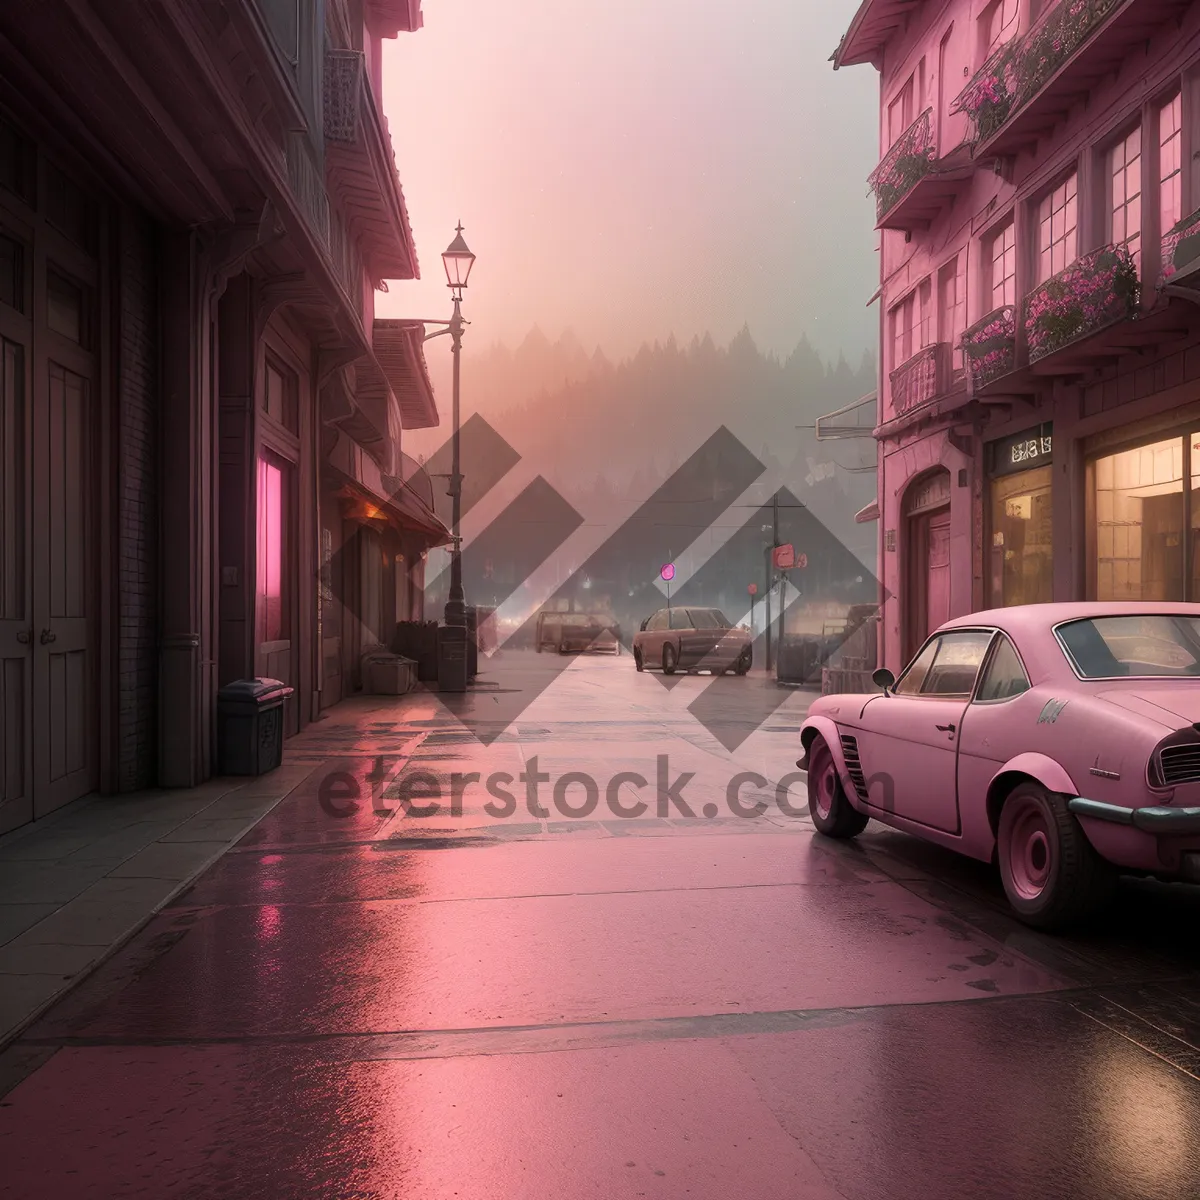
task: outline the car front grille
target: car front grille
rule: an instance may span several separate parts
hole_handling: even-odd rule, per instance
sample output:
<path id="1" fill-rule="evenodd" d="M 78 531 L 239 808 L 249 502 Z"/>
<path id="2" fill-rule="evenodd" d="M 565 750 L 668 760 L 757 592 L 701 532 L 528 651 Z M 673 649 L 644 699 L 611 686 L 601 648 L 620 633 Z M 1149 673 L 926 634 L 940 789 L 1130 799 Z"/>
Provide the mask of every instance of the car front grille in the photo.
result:
<path id="1" fill-rule="evenodd" d="M 862 770 L 856 738 L 848 735 L 841 735 L 841 741 L 842 749 L 847 771 L 854 785 L 859 798 L 866 801 L 868 796 L 865 778 Z"/>
<path id="2" fill-rule="evenodd" d="M 1200 742 L 1166 747 L 1161 750 L 1159 756 L 1160 768 L 1163 781 L 1166 786 L 1173 786 L 1187 783 L 1200 782 Z"/>

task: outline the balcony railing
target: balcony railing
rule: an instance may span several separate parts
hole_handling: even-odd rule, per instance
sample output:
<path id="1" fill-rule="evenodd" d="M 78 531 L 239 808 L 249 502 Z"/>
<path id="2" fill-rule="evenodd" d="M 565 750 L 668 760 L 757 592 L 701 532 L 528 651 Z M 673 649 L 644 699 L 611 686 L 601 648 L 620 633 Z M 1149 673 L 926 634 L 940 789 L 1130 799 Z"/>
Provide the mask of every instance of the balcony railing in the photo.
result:
<path id="1" fill-rule="evenodd" d="M 877 218 L 881 222 L 890 210 L 932 169 L 935 161 L 935 151 L 932 121 L 932 109 L 928 109 L 919 116 L 899 137 L 869 178 L 870 187 L 876 196 Z"/>
<path id="2" fill-rule="evenodd" d="M 1180 264 L 1175 263 L 1176 254 L 1181 244 L 1200 233 L 1200 209 L 1180 221 L 1164 234 L 1162 242 L 1160 283 L 1165 283 L 1175 274 Z M 1196 253 L 1187 255 L 1189 259 L 1200 257 L 1200 244 Z"/>
<path id="3" fill-rule="evenodd" d="M 891 372 L 890 378 L 893 414 L 898 417 L 905 414 L 945 393 L 947 388 L 949 353 L 949 343 L 935 343 L 920 350 L 900 366 Z"/>
<path id="4" fill-rule="evenodd" d="M 1134 314 L 1139 298 L 1138 268 L 1124 246 L 1108 246 L 1081 257 L 1026 296 L 1024 307 L 1024 324 L 1029 363 L 1033 363 L 1081 338 L 1085 337 Z"/>
<path id="5" fill-rule="evenodd" d="M 992 55 L 953 103 L 951 111 L 965 112 L 973 126 L 972 142 L 977 146 L 986 143 L 1016 114 L 1032 101 L 1086 42 L 1126 0 L 1060 0 L 1047 10 L 1028 33 L 1009 42 Z"/>
<path id="6" fill-rule="evenodd" d="M 970 391 L 975 392 L 1016 369 L 1016 314 L 1014 306 L 1003 306 L 991 312 L 964 332 L 962 342 Z"/>
<path id="7" fill-rule="evenodd" d="M 360 102 L 365 64 L 363 51 L 331 49 L 326 51 L 323 84 L 323 99 L 324 134 L 327 141 L 352 144 L 359 137 L 360 115 Z"/>

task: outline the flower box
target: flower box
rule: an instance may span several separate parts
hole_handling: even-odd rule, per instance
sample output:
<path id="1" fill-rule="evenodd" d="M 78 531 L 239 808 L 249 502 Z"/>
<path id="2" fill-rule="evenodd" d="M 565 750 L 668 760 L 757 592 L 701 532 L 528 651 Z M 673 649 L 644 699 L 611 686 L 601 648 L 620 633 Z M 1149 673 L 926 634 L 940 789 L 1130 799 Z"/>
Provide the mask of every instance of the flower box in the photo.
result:
<path id="1" fill-rule="evenodd" d="M 1013 306 L 1004 306 L 991 312 L 964 332 L 962 342 L 970 390 L 974 392 L 1003 376 L 1012 373 L 1016 367 L 1016 316 Z"/>
<path id="2" fill-rule="evenodd" d="M 1136 265 L 1124 246 L 1109 246 L 1083 256 L 1034 290 L 1025 300 L 1024 320 L 1029 361 L 1034 362 L 1087 335 L 1132 315 L 1137 306 L 1140 288 Z"/>
<path id="3" fill-rule="evenodd" d="M 877 219 L 881 222 L 887 214 L 932 168 L 935 161 L 935 151 L 930 109 L 921 114 L 900 136 L 868 179 L 870 186 L 876 197 Z"/>

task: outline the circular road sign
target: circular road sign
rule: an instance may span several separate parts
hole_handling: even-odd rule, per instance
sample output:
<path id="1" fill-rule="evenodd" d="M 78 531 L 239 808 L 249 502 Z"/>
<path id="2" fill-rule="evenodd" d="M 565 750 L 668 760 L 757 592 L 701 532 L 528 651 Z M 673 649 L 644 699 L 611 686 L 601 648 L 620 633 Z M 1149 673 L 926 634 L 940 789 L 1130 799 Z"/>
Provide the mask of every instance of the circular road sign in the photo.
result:
<path id="1" fill-rule="evenodd" d="M 757 585 L 754 583 L 749 583 L 747 590 L 749 595 L 753 596 L 757 594 Z"/>
<path id="2" fill-rule="evenodd" d="M 673 563 L 668 563 L 662 566 L 660 573 L 662 580 L 669 582 L 674 578 L 675 570 Z"/>

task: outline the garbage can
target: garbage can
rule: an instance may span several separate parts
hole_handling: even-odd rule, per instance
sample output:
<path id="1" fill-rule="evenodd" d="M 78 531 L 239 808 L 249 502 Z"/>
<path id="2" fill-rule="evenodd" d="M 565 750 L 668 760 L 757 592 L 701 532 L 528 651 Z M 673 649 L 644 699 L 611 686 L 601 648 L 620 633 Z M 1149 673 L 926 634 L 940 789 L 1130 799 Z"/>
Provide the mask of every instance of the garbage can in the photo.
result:
<path id="1" fill-rule="evenodd" d="M 219 689 L 217 700 L 219 769 L 222 774 L 233 776 L 258 776 L 278 768 L 282 762 L 284 702 L 293 692 L 292 688 L 275 679 L 256 678 L 232 682 Z"/>

